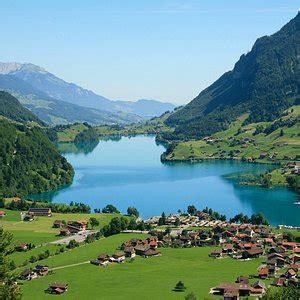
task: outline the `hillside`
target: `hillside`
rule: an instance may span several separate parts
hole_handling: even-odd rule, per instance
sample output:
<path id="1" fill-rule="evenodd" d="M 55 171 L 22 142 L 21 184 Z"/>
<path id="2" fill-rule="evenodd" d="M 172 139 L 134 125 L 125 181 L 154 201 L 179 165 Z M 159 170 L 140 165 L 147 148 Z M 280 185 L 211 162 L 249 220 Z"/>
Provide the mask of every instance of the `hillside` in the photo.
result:
<path id="1" fill-rule="evenodd" d="M 22 106 L 18 100 L 8 93 L 6 92 L 0 91 L 0 116 L 19 122 L 35 122 L 41 125 L 43 125 L 43 123 L 32 113 L 27 109 Z"/>
<path id="2" fill-rule="evenodd" d="M 43 98 L 48 98 L 87 108 L 109 112 L 120 116 L 121 121 L 126 117 L 128 119 L 127 123 L 139 121 L 136 115 L 146 119 L 160 115 L 165 111 L 174 109 L 175 105 L 168 103 L 164 103 L 159 101 L 142 99 L 135 102 L 125 101 L 113 101 L 97 94 L 92 91 L 83 88 L 73 83 L 69 83 L 40 67 L 30 63 L 20 64 L 22 63 L 0 63 L 0 74 L 9 76 L 14 78 L 19 79 L 28 84 L 33 88 L 43 94 Z M 10 85 L 12 91 L 16 88 Z M 20 82 L 19 84 L 23 86 L 24 84 Z M 35 90 L 35 95 L 37 95 Z M 124 122 L 119 122 L 123 124 Z"/>
<path id="3" fill-rule="evenodd" d="M 136 115 L 129 113 L 113 113 L 106 111 L 84 107 L 59 100 L 50 97 L 45 93 L 32 86 L 32 85 L 17 77 L 7 74 L 0 74 L 0 89 L 7 91 L 15 96 L 24 106 L 30 110 L 42 120 L 50 125 L 67 124 L 77 122 L 87 122 L 91 124 L 124 124 L 141 121 L 143 119 Z"/>
<path id="4" fill-rule="evenodd" d="M 249 53 L 241 56 L 239 60 L 235 65 L 233 70 L 226 73 L 210 86 L 199 94 L 196 98 L 183 108 L 172 115 L 165 121 L 167 125 L 175 127 L 175 131 L 173 135 L 166 136 L 167 139 L 183 139 L 200 138 L 228 128 L 229 124 L 239 116 L 244 113 L 248 113 L 245 124 L 253 122 L 271 121 L 281 116 L 283 111 L 294 104 L 299 103 L 300 95 L 300 70 L 299 66 L 300 62 L 299 50 L 300 40 L 300 12 L 298 15 L 276 33 L 270 36 L 265 36 L 257 40 Z"/>
<path id="5" fill-rule="evenodd" d="M 0 189 L 0 197 L 16 196 L 39 192 L 57 188 L 59 186 L 71 183 L 74 172 L 72 166 L 60 155 L 55 147 L 47 137 L 40 126 L 31 126 L 37 124 L 43 125 L 43 123 L 34 115 L 20 104 L 17 99 L 5 92 L 0 92 Z"/>

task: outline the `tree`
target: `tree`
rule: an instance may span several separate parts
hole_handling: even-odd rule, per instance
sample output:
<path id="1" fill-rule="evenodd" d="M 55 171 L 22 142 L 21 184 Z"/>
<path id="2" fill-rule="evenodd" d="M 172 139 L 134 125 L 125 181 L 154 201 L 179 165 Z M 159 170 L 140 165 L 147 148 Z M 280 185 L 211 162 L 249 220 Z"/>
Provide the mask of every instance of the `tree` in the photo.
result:
<path id="1" fill-rule="evenodd" d="M 287 287 L 283 287 L 279 289 L 268 289 L 266 294 L 260 299 L 264 300 L 285 300 L 289 299 L 292 300 L 296 299 L 300 299 L 300 289 L 299 289 L 296 287 L 291 285 Z"/>
<path id="2" fill-rule="evenodd" d="M 160 218 L 159 219 L 158 224 L 159 226 L 167 224 L 166 223 L 166 216 L 164 212 L 163 212 Z"/>
<path id="3" fill-rule="evenodd" d="M 185 296 L 185 300 L 197 300 L 197 298 L 193 292 L 190 293 Z"/>
<path id="4" fill-rule="evenodd" d="M 284 132 L 282 128 L 280 131 L 280 135 L 281 137 L 284 136 Z"/>
<path id="5" fill-rule="evenodd" d="M 70 249 L 71 249 L 75 248 L 79 246 L 79 243 L 74 239 L 70 240 L 70 241 L 67 247 Z"/>
<path id="6" fill-rule="evenodd" d="M 167 235 L 171 233 L 171 231 L 172 231 L 170 227 L 168 226 L 165 230 L 165 234 L 167 234 Z"/>
<path id="7" fill-rule="evenodd" d="M 91 217 L 89 220 L 90 225 L 91 224 L 93 230 L 95 228 L 93 227 L 99 226 L 99 222 L 95 217 Z"/>
<path id="8" fill-rule="evenodd" d="M 9 257 L 13 250 L 13 246 L 12 242 L 13 238 L 12 234 L 8 232 L 3 230 L 3 228 L 0 228 L 0 284 L 0 299 L 2 300 L 6 299 L 13 300 L 20 299 L 21 297 L 19 286 L 16 283 L 17 278 L 16 274 L 12 273 L 11 268 L 10 270 L 11 265 L 11 261 Z"/>
<path id="9" fill-rule="evenodd" d="M 138 218 L 139 217 L 139 213 L 137 209 L 134 207 L 128 207 L 127 212 L 128 215 L 130 216 L 134 216 Z"/>
<path id="10" fill-rule="evenodd" d="M 102 209 L 102 213 L 120 213 L 118 209 L 114 206 L 112 204 L 108 204 L 107 206 Z"/>
<path id="11" fill-rule="evenodd" d="M 187 288 L 183 285 L 185 284 L 181 281 L 179 281 L 176 285 L 174 289 L 172 290 L 178 292 L 182 292 Z"/>
<path id="12" fill-rule="evenodd" d="M 187 209 L 187 212 L 191 215 L 196 215 L 197 211 L 197 208 L 193 205 L 189 205 Z"/>

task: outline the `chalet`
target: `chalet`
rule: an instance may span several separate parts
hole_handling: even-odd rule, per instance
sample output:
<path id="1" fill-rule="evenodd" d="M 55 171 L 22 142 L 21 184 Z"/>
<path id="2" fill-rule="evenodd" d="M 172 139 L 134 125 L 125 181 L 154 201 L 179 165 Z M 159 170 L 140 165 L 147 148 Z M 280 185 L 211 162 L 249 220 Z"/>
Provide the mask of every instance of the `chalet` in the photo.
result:
<path id="1" fill-rule="evenodd" d="M 67 236 L 71 234 L 70 230 L 66 227 L 65 228 L 61 228 L 60 231 L 59 235 L 63 236 Z"/>
<path id="2" fill-rule="evenodd" d="M 149 250 L 150 248 L 150 246 L 148 245 L 138 245 L 134 247 L 134 249 L 137 255 L 139 255 L 143 256 L 145 252 Z"/>
<path id="3" fill-rule="evenodd" d="M 29 221 L 30 222 L 34 220 L 34 214 L 32 213 L 27 213 L 23 215 L 22 220 L 25 221 Z"/>
<path id="4" fill-rule="evenodd" d="M 17 244 L 19 245 L 15 246 L 15 250 L 18 251 L 27 251 L 29 247 L 30 246 L 26 243 L 20 243 L 22 244 Z"/>
<path id="5" fill-rule="evenodd" d="M 262 255 L 263 254 L 263 250 L 261 248 L 257 247 L 253 247 L 247 250 L 243 251 L 242 256 L 242 257 L 246 259 L 249 258 L 256 258 Z"/>
<path id="6" fill-rule="evenodd" d="M 268 155 L 268 153 L 266 152 L 261 152 L 259 158 L 262 159 L 266 158 Z"/>
<path id="7" fill-rule="evenodd" d="M 110 256 L 106 254 L 101 254 L 98 256 L 98 260 L 102 262 L 109 262 L 110 258 Z"/>
<path id="8" fill-rule="evenodd" d="M 239 297 L 239 291 L 235 289 L 226 289 L 223 294 L 224 298 L 222 299 L 227 300 L 237 300 L 241 299 Z"/>
<path id="9" fill-rule="evenodd" d="M 210 253 L 210 257 L 219 258 L 223 256 L 223 254 L 222 250 L 218 249 L 216 250 L 215 250 Z"/>
<path id="10" fill-rule="evenodd" d="M 249 284 L 235 283 L 221 283 L 221 284 L 213 289 L 216 291 L 220 294 L 223 295 L 227 292 L 225 291 L 238 291 L 238 295 L 241 296 L 249 296 L 251 292 L 251 287 Z"/>
<path id="11" fill-rule="evenodd" d="M 33 214 L 35 216 L 44 216 L 51 217 L 52 215 L 51 209 L 49 208 L 37 208 L 31 207 L 33 208 L 29 208 L 28 213 L 29 214 Z"/>
<path id="12" fill-rule="evenodd" d="M 27 269 L 25 270 L 20 274 L 19 278 L 22 280 L 31 280 L 35 278 L 37 278 L 37 273 L 35 272 L 31 269 Z"/>
<path id="13" fill-rule="evenodd" d="M 268 267 L 270 268 L 272 266 L 275 268 L 283 268 L 285 264 L 285 259 L 281 257 L 277 257 L 275 256 L 271 258 L 268 258 L 267 263 Z"/>
<path id="14" fill-rule="evenodd" d="M 236 283 L 249 284 L 249 277 L 244 276 L 241 276 L 237 277 L 236 282 L 235 280 Z"/>
<path id="15" fill-rule="evenodd" d="M 69 221 L 67 225 L 67 227 L 71 233 L 78 233 L 80 231 L 85 231 L 87 228 L 87 222 L 85 221 Z"/>
<path id="16" fill-rule="evenodd" d="M 284 241 L 281 243 L 282 247 L 283 247 L 290 250 L 295 250 L 293 249 L 297 247 L 297 243 L 295 242 L 288 242 Z"/>
<path id="17" fill-rule="evenodd" d="M 36 268 L 35 266 L 34 270 L 39 276 L 43 276 L 47 275 L 49 271 L 49 267 L 45 265 L 36 265 Z"/>
<path id="18" fill-rule="evenodd" d="M 61 228 L 65 226 L 64 221 L 62 220 L 55 220 L 53 223 L 53 228 Z"/>
<path id="19" fill-rule="evenodd" d="M 297 276 L 297 274 L 294 269 L 291 268 L 287 270 L 285 274 L 285 277 L 288 279 L 296 278 Z"/>
<path id="20" fill-rule="evenodd" d="M 254 294 L 260 294 L 265 293 L 266 289 L 266 287 L 264 283 L 262 281 L 258 280 L 258 281 L 252 284 L 252 286 L 251 293 Z"/>
<path id="21" fill-rule="evenodd" d="M 157 251 L 150 248 L 149 250 L 148 248 L 148 250 L 144 252 L 143 256 L 146 258 L 154 256 L 158 256 L 162 254 L 161 253 Z"/>
<path id="22" fill-rule="evenodd" d="M 270 254 L 274 253 L 281 254 L 285 253 L 286 249 L 285 248 L 281 246 L 276 246 L 278 247 L 274 247 L 270 248 L 269 252 Z"/>
<path id="23" fill-rule="evenodd" d="M 222 252 L 228 254 L 232 253 L 234 252 L 234 248 L 233 244 L 225 244 L 222 248 Z"/>
<path id="24" fill-rule="evenodd" d="M 48 292 L 52 294 L 62 294 L 67 291 L 68 287 L 68 285 L 67 284 L 59 283 L 53 283 L 49 285 Z"/>
<path id="25" fill-rule="evenodd" d="M 0 213 L 0 218 L 5 217 L 6 216 L 6 212 L 1 210 Z"/>
<path id="26" fill-rule="evenodd" d="M 269 268 L 267 267 L 263 267 L 259 269 L 259 275 L 258 275 L 260 279 L 267 279 L 269 274 Z"/>
<path id="27" fill-rule="evenodd" d="M 125 254 L 126 257 L 133 258 L 137 255 L 136 254 L 134 247 L 125 247 L 123 250 Z"/>
<path id="28" fill-rule="evenodd" d="M 274 280 L 272 284 L 273 285 L 279 287 L 281 287 L 285 285 L 285 281 L 286 279 L 282 277 L 278 278 L 274 278 Z"/>
<path id="29" fill-rule="evenodd" d="M 297 264 L 300 263 L 300 255 L 297 255 L 295 254 L 290 257 L 290 258 L 293 263 L 293 264 Z"/>
<path id="30" fill-rule="evenodd" d="M 117 252 L 113 254 L 110 258 L 110 261 L 113 262 L 121 263 L 125 261 L 125 253 L 122 251 L 118 252 Z"/>

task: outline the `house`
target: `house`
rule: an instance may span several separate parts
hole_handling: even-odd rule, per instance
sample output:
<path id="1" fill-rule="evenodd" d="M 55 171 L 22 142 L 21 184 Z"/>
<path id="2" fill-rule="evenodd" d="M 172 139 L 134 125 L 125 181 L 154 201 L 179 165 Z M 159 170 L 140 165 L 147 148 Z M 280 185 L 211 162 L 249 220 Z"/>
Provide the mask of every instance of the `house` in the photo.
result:
<path id="1" fill-rule="evenodd" d="M 259 269 L 259 278 L 262 279 L 267 279 L 269 274 L 269 268 L 267 267 L 263 267 Z"/>
<path id="2" fill-rule="evenodd" d="M 31 269 L 27 269 L 25 270 L 20 274 L 19 278 L 22 280 L 31 280 L 35 278 L 37 278 L 37 273 L 35 272 Z"/>
<path id="3" fill-rule="evenodd" d="M 68 287 L 68 284 L 58 283 L 53 283 L 49 285 L 48 292 L 52 294 L 61 294 L 67 291 Z"/>
<path id="4" fill-rule="evenodd" d="M 242 252 L 242 256 L 244 259 L 251 258 L 256 258 L 262 255 L 263 253 L 263 249 L 262 249 L 258 247 L 253 247 L 249 249 Z"/>
<path id="5" fill-rule="evenodd" d="M 18 251 L 27 251 L 29 247 L 30 246 L 26 243 L 20 243 L 22 244 L 17 244 L 19 245 L 15 246 L 15 250 Z"/>
<path id="6" fill-rule="evenodd" d="M 150 248 L 150 246 L 148 245 L 138 245 L 134 247 L 134 249 L 137 255 L 139 255 L 143 256 L 145 252 L 149 250 Z"/>
<path id="7" fill-rule="evenodd" d="M 273 285 L 275 286 L 280 287 L 284 286 L 285 282 L 285 278 L 281 277 L 279 278 L 274 278 L 274 280 L 272 284 Z"/>
<path id="8" fill-rule="evenodd" d="M 268 155 L 268 153 L 266 152 L 261 152 L 259 158 L 262 159 L 266 158 Z"/>
<path id="9" fill-rule="evenodd" d="M 64 222 L 65 223 L 63 220 L 55 220 L 53 223 L 53 228 L 61 228 L 65 226 Z"/>
<path id="10" fill-rule="evenodd" d="M 32 213 L 27 213 L 23 215 L 22 220 L 25 221 L 29 221 L 30 222 L 34 220 L 34 214 Z"/>
<path id="11" fill-rule="evenodd" d="M 286 249 L 285 248 L 281 246 L 276 246 L 278 247 L 274 247 L 270 248 L 269 252 L 270 254 L 274 253 L 281 254 L 285 253 Z"/>
<path id="12" fill-rule="evenodd" d="M 89 224 L 85 221 L 84 220 L 80 221 L 69 221 L 67 225 L 67 227 L 71 233 L 78 233 L 80 231 L 85 231 L 87 228 L 87 224 Z"/>
<path id="13" fill-rule="evenodd" d="M 236 280 L 235 282 L 237 283 L 248 284 L 249 284 L 249 277 L 245 276 L 239 276 Z"/>
<path id="14" fill-rule="evenodd" d="M 110 256 L 106 254 L 101 254 L 98 256 L 99 264 L 99 265 L 104 266 L 106 266 L 110 261 Z"/>
<path id="15" fill-rule="evenodd" d="M 214 288 L 215 292 L 216 290 L 218 294 L 224 295 L 226 292 L 227 291 L 238 291 L 239 296 L 249 296 L 251 292 L 252 287 L 248 284 L 236 283 L 221 283 L 220 285 Z"/>
<path id="16" fill-rule="evenodd" d="M 218 258 L 222 257 L 223 255 L 223 254 L 222 250 L 218 249 L 213 251 L 212 251 L 209 256 L 211 257 Z"/>
<path id="17" fill-rule="evenodd" d="M 110 261 L 114 262 L 121 263 L 125 261 L 125 253 L 122 251 L 118 252 L 117 252 L 113 254 L 110 258 Z"/>
<path id="18" fill-rule="evenodd" d="M 222 248 L 223 253 L 230 254 L 228 253 L 232 253 L 234 252 L 234 248 L 233 244 L 225 244 Z"/>
<path id="19" fill-rule="evenodd" d="M 295 254 L 290 257 L 292 262 L 294 263 L 292 264 L 296 264 L 300 263 L 300 255 L 297 255 Z"/>
<path id="20" fill-rule="evenodd" d="M 29 208 L 28 213 L 29 214 L 33 214 L 35 216 L 44 216 L 51 217 L 52 215 L 51 208 L 37 208 L 31 207 L 33 208 Z"/>
<path id="21" fill-rule="evenodd" d="M 287 270 L 285 274 L 285 277 L 288 279 L 292 279 L 297 277 L 297 274 L 294 269 L 291 268 Z"/>
<path id="22" fill-rule="evenodd" d="M 49 267 L 45 265 L 36 265 L 36 268 L 35 266 L 34 270 L 39 276 L 43 276 L 47 275 L 49 271 Z"/>
<path id="23" fill-rule="evenodd" d="M 260 294 L 265 293 L 266 289 L 266 287 L 264 283 L 260 280 L 257 281 L 253 284 L 252 285 L 251 293 L 254 294 Z"/>
<path id="24" fill-rule="evenodd" d="M 6 212 L 1 210 L 0 213 L 0 218 L 5 217 L 6 216 Z"/>
<path id="25" fill-rule="evenodd" d="M 70 230 L 69 229 L 65 227 L 66 228 L 61 228 L 60 231 L 59 235 L 63 236 L 67 236 L 71 234 Z"/>
<path id="26" fill-rule="evenodd" d="M 285 262 L 284 258 L 278 257 L 274 256 L 276 257 L 268 258 L 267 263 L 267 264 L 269 267 L 272 266 L 276 268 L 283 268 L 285 264 Z"/>
<path id="27" fill-rule="evenodd" d="M 125 254 L 126 257 L 133 258 L 137 255 L 136 254 L 134 247 L 125 247 L 123 250 Z"/>
<path id="28" fill-rule="evenodd" d="M 154 256 L 158 256 L 162 254 L 161 253 L 155 250 L 150 248 L 149 250 L 148 248 L 148 250 L 144 252 L 143 256 L 146 258 Z"/>
<path id="29" fill-rule="evenodd" d="M 226 289 L 223 294 L 224 298 L 222 299 L 227 300 L 237 300 L 241 299 L 239 297 L 239 290 L 235 289 Z"/>

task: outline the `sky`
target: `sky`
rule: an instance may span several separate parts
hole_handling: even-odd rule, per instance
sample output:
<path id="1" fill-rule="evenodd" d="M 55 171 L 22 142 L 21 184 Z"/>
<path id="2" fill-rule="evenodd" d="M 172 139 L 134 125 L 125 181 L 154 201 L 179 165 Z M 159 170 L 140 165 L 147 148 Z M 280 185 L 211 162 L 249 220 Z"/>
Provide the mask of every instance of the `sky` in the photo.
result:
<path id="1" fill-rule="evenodd" d="M 0 34 L 1 38 L 0 61 L 30 62 L 40 66 L 68 82 L 73 82 L 110 99 L 133 100 L 142 99 L 153 99 L 180 104 L 188 103 L 205 88 L 225 72 L 231 69 L 242 54 L 248 52 L 258 37 L 274 33 L 297 14 L 300 6 L 298 0 L 250 0 L 186 0 L 73 0 L 0 0 Z"/>

